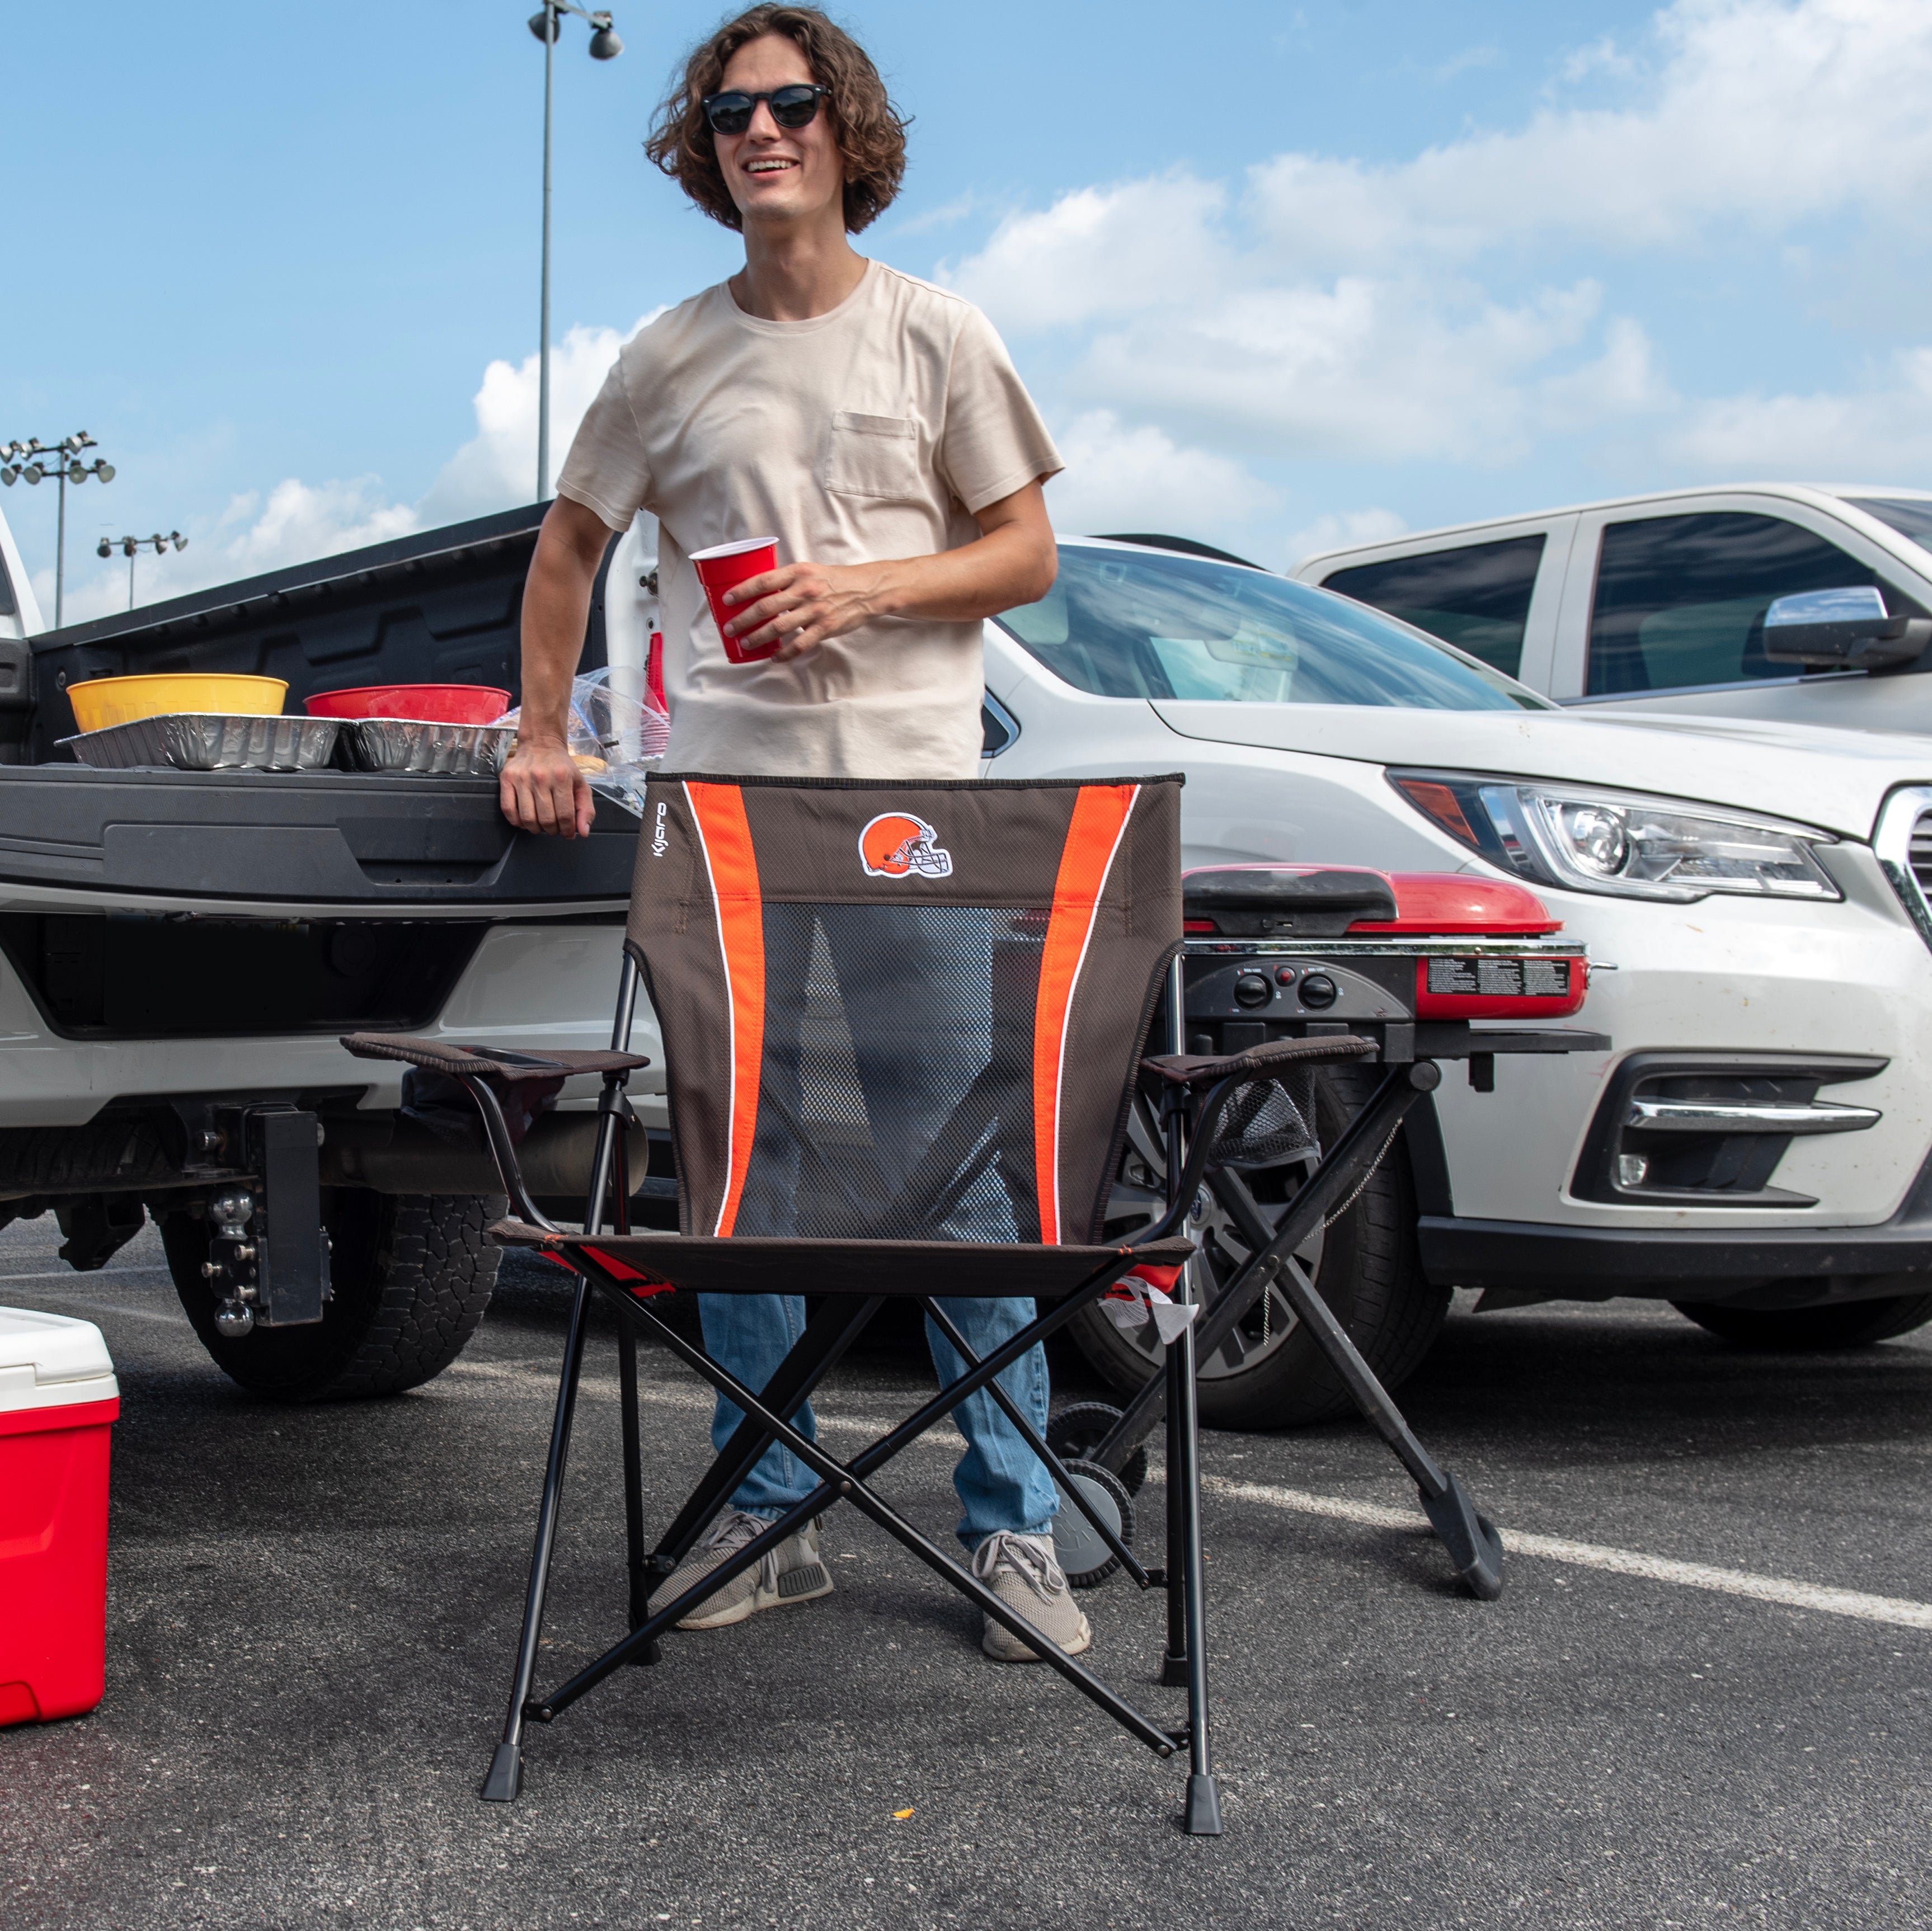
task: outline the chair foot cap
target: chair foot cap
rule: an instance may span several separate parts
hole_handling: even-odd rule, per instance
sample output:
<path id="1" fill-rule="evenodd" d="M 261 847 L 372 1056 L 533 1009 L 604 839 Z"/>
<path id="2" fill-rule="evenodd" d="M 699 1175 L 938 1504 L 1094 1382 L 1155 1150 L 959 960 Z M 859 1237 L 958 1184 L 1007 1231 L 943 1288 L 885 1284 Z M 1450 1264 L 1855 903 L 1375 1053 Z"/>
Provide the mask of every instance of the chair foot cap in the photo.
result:
<path id="1" fill-rule="evenodd" d="M 1445 1472 L 1445 1488 L 1438 1497 L 1419 1491 L 1424 1510 L 1464 1585 L 1480 1600 L 1495 1600 L 1502 1594 L 1504 1552 L 1500 1538 L 1492 1524 L 1481 1515 L 1455 1477 Z"/>
<path id="2" fill-rule="evenodd" d="M 1187 1783 L 1184 1831 L 1190 1836 L 1220 1836 L 1223 1831 L 1216 1780 L 1211 1775 L 1191 1774 Z"/>
<path id="3" fill-rule="evenodd" d="M 1161 1686 L 1168 1687 L 1186 1687 L 1189 1680 L 1187 1661 L 1184 1655 L 1178 1656 L 1169 1653 L 1164 1655 L 1160 1678 Z"/>
<path id="4" fill-rule="evenodd" d="M 478 1793 L 482 1801 L 508 1802 L 515 1800 L 520 1791 L 521 1763 L 520 1746 L 505 1741 L 496 1747 L 489 1772 Z"/>

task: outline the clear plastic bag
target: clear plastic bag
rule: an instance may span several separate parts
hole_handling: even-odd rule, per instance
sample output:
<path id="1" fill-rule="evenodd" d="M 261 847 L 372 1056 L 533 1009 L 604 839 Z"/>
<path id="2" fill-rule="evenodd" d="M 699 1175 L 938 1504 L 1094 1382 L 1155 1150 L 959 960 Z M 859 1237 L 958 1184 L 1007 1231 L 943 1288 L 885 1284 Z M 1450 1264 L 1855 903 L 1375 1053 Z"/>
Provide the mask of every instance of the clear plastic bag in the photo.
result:
<path id="1" fill-rule="evenodd" d="M 641 817 L 646 778 L 664 754 L 669 733 L 668 714 L 639 670 L 608 666 L 574 679 L 567 726 L 568 751 L 593 787 Z M 520 707 L 506 713 L 499 723 L 514 726 L 520 719 Z"/>

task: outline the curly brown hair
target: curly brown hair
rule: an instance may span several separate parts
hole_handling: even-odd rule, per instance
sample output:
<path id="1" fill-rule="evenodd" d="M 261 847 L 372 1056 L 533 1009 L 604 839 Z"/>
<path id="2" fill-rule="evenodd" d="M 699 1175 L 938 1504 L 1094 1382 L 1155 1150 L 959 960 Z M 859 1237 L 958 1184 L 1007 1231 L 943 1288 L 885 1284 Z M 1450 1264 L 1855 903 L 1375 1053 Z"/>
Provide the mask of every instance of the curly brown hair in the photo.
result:
<path id="1" fill-rule="evenodd" d="M 844 161 L 844 223 L 849 232 L 862 231 L 890 204 L 898 190 L 905 166 L 904 130 L 908 121 L 895 107 L 872 61 L 853 38 L 816 7 L 760 4 L 728 21 L 692 51 L 655 116 L 645 150 L 650 159 L 680 185 L 700 209 L 733 230 L 742 231 L 742 220 L 718 163 L 713 134 L 700 104 L 706 96 L 720 91 L 725 65 L 740 48 L 767 34 L 782 34 L 797 43 L 818 82 L 829 87 L 833 131 Z"/>

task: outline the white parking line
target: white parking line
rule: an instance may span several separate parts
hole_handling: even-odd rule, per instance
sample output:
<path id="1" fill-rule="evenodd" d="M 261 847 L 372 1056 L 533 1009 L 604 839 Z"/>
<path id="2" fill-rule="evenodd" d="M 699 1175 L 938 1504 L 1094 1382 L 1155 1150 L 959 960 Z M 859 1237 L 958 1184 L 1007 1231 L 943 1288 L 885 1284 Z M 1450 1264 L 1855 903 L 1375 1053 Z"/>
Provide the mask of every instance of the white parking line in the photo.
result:
<path id="1" fill-rule="evenodd" d="M 72 1281 L 76 1278 L 76 1270 L 64 1267 L 56 1270 L 8 1276 L 0 1274 L 0 1288 L 14 1282 L 35 1282 L 52 1280 Z M 116 1268 L 102 1279 L 113 1279 L 130 1275 L 165 1275 L 170 1271 L 164 1264 L 149 1267 L 128 1267 Z"/>
<path id="2" fill-rule="evenodd" d="M 184 1326 L 189 1325 L 184 1313 L 158 1312 L 124 1306 L 103 1297 L 37 1289 L 34 1298 L 38 1300 L 54 1302 L 88 1310 L 89 1314 L 113 1316 L 153 1323 Z M 0 1277 L 0 1291 L 5 1289 L 9 1280 L 23 1281 L 49 1279 L 71 1279 L 70 1273 L 58 1275 Z"/>
<path id="3" fill-rule="evenodd" d="M 1505 1529 L 1501 1532 L 1507 1552 L 1878 1623 L 1932 1630 L 1932 1605 L 1695 1564 L 1612 1547 Z M 1203 1476 L 1203 1487 L 1230 1499 L 1381 1527 L 1414 1531 L 1427 1526 L 1417 1511 L 1294 1489 Z"/>

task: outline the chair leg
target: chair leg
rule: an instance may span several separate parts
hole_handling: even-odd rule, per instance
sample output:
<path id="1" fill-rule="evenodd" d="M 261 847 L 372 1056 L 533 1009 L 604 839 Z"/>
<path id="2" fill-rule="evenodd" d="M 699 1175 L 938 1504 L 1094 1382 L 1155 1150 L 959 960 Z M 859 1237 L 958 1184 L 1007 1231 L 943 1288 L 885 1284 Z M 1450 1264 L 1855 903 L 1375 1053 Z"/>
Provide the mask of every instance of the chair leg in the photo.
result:
<path id="1" fill-rule="evenodd" d="M 644 1519 L 637 1348 L 634 1333 L 628 1324 L 620 1321 L 617 1333 L 624 1482 L 629 1628 L 636 1629 L 646 1618 L 653 1578 L 649 1564 Z M 652 1643 L 634 1660 L 643 1666 L 660 1660 L 659 1647 Z"/>
<path id="2" fill-rule="evenodd" d="M 1178 1461 L 1170 1460 L 1168 1477 L 1171 1495 L 1180 1497 L 1180 1569 L 1184 1585 L 1184 1668 L 1189 1706 L 1188 1736 L 1190 1760 L 1184 1827 L 1190 1835 L 1219 1836 L 1222 1830 L 1217 1783 L 1212 1768 L 1208 1683 L 1195 1354 L 1191 1327 L 1178 1335 L 1169 1349 L 1170 1360 L 1178 1364 L 1176 1399 L 1170 1402 L 1170 1434 L 1179 1450 Z M 1175 1513 L 1170 1500 L 1170 1522 Z"/>
<path id="3" fill-rule="evenodd" d="M 1166 1563 L 1167 1628 L 1160 1681 L 1168 1687 L 1184 1687 L 1189 1683 L 1187 1636 L 1185 1602 L 1186 1551 L 1186 1516 L 1183 1475 L 1186 1455 L 1180 1439 L 1183 1408 L 1180 1357 L 1178 1346 L 1170 1346 L 1166 1353 L 1164 1414 L 1166 1434 Z"/>
<path id="4" fill-rule="evenodd" d="M 583 1358 L 591 1290 L 588 1281 L 578 1276 L 566 1344 L 544 1482 L 518 1656 L 504 1731 L 479 1795 L 486 1801 L 510 1802 L 519 1795 L 521 1773 L 521 1735 L 534 1678 L 544 1609 L 560 1509 L 560 1501 Z"/>

